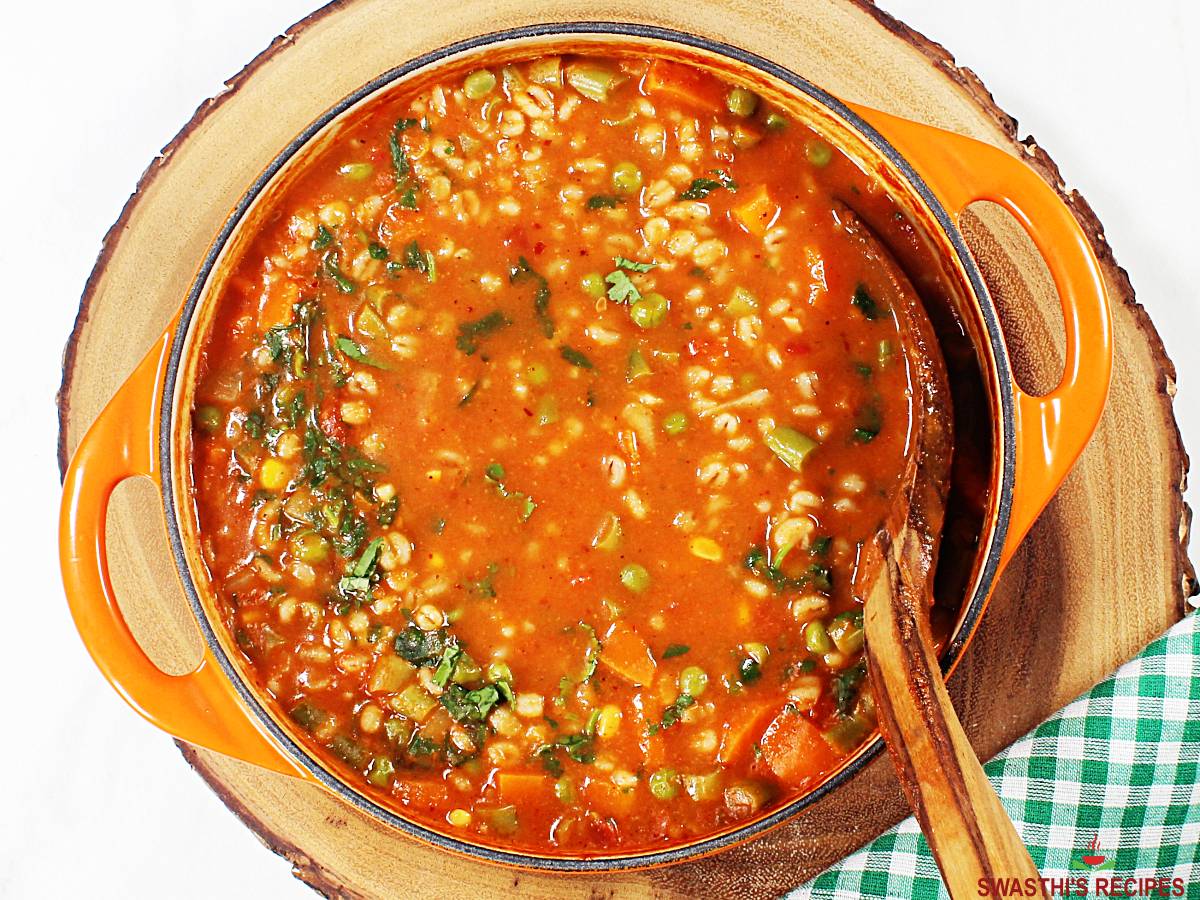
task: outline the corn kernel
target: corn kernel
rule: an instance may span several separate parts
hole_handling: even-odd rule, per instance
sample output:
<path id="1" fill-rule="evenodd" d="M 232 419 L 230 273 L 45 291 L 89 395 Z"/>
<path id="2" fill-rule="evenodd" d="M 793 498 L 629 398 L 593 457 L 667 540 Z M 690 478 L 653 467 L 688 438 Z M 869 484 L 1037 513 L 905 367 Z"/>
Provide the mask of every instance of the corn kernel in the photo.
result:
<path id="1" fill-rule="evenodd" d="M 470 825 L 472 818 L 470 812 L 464 809 L 457 808 L 450 811 L 447 815 L 447 820 L 450 825 L 459 828 L 464 828 Z"/>
<path id="2" fill-rule="evenodd" d="M 719 561 L 722 557 L 722 552 L 721 548 L 713 539 L 702 536 L 694 536 L 689 539 L 689 550 L 696 557 L 710 561 Z"/>
<path id="3" fill-rule="evenodd" d="M 285 489 L 290 479 L 287 465 L 277 459 L 269 458 L 263 462 L 260 469 L 259 476 L 260 483 L 264 489 L 271 491 L 279 491 Z"/>
<path id="4" fill-rule="evenodd" d="M 597 737 L 604 739 L 611 738 L 618 733 L 622 719 L 622 711 L 616 705 L 608 704 L 601 709 L 595 725 L 595 733 Z"/>

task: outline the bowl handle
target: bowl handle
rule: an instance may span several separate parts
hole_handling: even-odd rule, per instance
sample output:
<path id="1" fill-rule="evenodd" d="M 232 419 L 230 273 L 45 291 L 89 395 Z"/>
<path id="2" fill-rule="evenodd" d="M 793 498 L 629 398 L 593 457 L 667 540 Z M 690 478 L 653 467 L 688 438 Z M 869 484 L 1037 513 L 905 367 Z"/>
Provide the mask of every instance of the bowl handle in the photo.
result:
<path id="1" fill-rule="evenodd" d="M 995 202 L 1007 210 L 1027 232 L 1046 262 L 1060 298 L 1066 333 L 1064 371 L 1059 385 L 1043 396 L 1028 395 L 1013 383 L 1016 436 L 1016 471 L 1010 520 L 1000 565 L 1006 563 L 1083 451 L 1098 424 L 1108 393 L 1113 364 L 1112 319 L 1109 297 L 1100 266 L 1083 229 L 1058 193 L 1019 158 L 980 141 L 849 103 L 851 109 L 873 126 L 910 162 L 927 185 L 956 219 L 969 204 L 980 199 Z"/>
<path id="2" fill-rule="evenodd" d="M 70 610 L 87 649 L 104 676 L 130 706 L 157 727 L 185 741 L 288 775 L 303 774 L 256 726 L 207 644 L 198 668 L 181 676 L 165 673 L 152 662 L 134 638 L 117 603 L 109 572 L 106 551 L 106 519 L 111 493 L 126 477 L 145 476 L 162 486 L 157 443 L 159 411 L 176 322 L 172 323 L 99 415 L 79 445 L 65 474 L 59 533 L 61 569 Z"/>

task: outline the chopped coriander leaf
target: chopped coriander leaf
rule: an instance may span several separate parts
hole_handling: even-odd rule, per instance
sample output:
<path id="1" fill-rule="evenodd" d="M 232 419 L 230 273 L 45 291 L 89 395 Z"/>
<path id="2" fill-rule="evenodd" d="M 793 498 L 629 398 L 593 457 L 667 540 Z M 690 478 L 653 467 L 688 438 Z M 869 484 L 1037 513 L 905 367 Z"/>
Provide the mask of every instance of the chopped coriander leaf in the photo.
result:
<path id="1" fill-rule="evenodd" d="M 615 209 L 624 202 L 623 198 L 613 195 L 594 195 L 588 199 L 586 206 L 588 210 Z"/>
<path id="2" fill-rule="evenodd" d="M 869 443 L 879 434 L 882 428 L 882 415 L 878 407 L 874 402 L 860 410 L 856 425 L 852 432 L 853 439 L 859 443 Z"/>
<path id="3" fill-rule="evenodd" d="M 336 340 L 336 345 L 341 352 L 351 359 L 369 366 L 385 370 L 390 369 L 389 365 L 375 358 L 366 352 L 365 348 L 347 337 L 339 336 Z"/>
<path id="4" fill-rule="evenodd" d="M 693 180 L 690 186 L 679 195 L 680 199 L 687 200 L 704 200 L 714 191 L 723 188 L 733 192 L 737 191 L 737 183 L 725 172 L 718 170 L 713 170 L 714 178 L 699 177 Z"/>
<path id="5" fill-rule="evenodd" d="M 351 575 L 355 577 L 367 577 L 374 571 L 377 561 L 379 551 L 383 543 L 382 538 L 375 538 L 367 546 L 351 570 Z"/>
<path id="6" fill-rule="evenodd" d="M 451 684 L 449 688 L 440 698 L 441 703 L 455 721 L 462 723 L 473 722 L 484 722 L 490 710 L 506 698 L 497 684 L 487 684 L 477 689 L 469 690 L 458 684 Z"/>
<path id="7" fill-rule="evenodd" d="M 555 324 L 549 314 L 549 305 L 551 293 L 548 283 L 544 276 L 534 270 L 526 258 L 521 256 L 517 263 L 510 267 L 509 275 L 510 283 L 514 284 L 529 280 L 533 281 L 536 286 L 534 298 L 534 313 L 543 334 L 548 339 L 553 337 L 555 332 Z"/>
<path id="8" fill-rule="evenodd" d="M 311 243 L 311 248 L 315 250 L 325 249 L 331 245 L 333 241 L 333 236 L 330 230 L 324 224 L 320 224 L 317 229 L 316 237 Z"/>
<path id="9" fill-rule="evenodd" d="M 828 536 L 821 536 L 812 540 L 809 550 L 810 555 L 816 556 L 823 555 L 828 552 L 832 542 L 832 538 Z"/>
<path id="10" fill-rule="evenodd" d="M 511 320 L 499 310 L 495 310 L 479 319 L 459 324 L 456 346 L 459 350 L 467 355 L 473 355 L 479 348 L 479 340 L 511 324 Z"/>
<path id="11" fill-rule="evenodd" d="M 500 569 L 496 563 L 490 563 L 487 568 L 486 573 L 483 577 L 476 581 L 468 583 L 467 587 L 469 592 L 474 596 L 486 599 L 490 599 L 496 597 L 497 593 L 493 581 L 494 577 Z"/>
<path id="12" fill-rule="evenodd" d="M 340 270 L 339 254 L 335 251 L 331 251 L 325 255 L 323 263 L 323 270 L 334 282 L 339 292 L 347 294 L 355 292 L 355 283 Z"/>
<path id="13" fill-rule="evenodd" d="M 802 574 L 793 577 L 784 573 L 780 567 L 781 560 L 771 563 L 762 547 L 757 545 L 751 547 L 744 561 L 745 567 L 758 577 L 768 582 L 778 592 L 803 590 L 809 588 L 827 591 L 831 588 L 831 574 L 829 568 L 812 563 Z"/>
<path id="14" fill-rule="evenodd" d="M 674 725 L 680 721 L 685 710 L 695 704 L 695 699 L 692 695 L 685 693 L 679 695 L 675 701 L 664 709 L 660 723 L 652 723 L 648 726 L 647 733 L 653 735 Z"/>
<path id="15" fill-rule="evenodd" d="M 682 644 L 669 644 L 660 657 L 664 660 L 680 656 L 689 652 L 690 646 Z"/>
<path id="16" fill-rule="evenodd" d="M 865 662 L 861 661 L 854 666 L 835 675 L 832 681 L 832 688 L 835 706 L 840 716 L 849 716 L 853 711 L 854 705 L 859 693 L 859 687 L 866 674 Z"/>
<path id="17" fill-rule="evenodd" d="M 426 632 L 415 625 L 411 625 L 396 634 L 393 644 L 397 654 L 414 665 L 429 667 L 437 665 L 448 647 L 457 646 L 457 641 L 446 628 Z"/>
<path id="18" fill-rule="evenodd" d="M 381 260 L 387 260 L 389 257 L 389 251 L 382 245 L 373 241 L 368 247 L 368 254 L 372 259 Z"/>
<path id="19" fill-rule="evenodd" d="M 881 314 L 881 310 L 874 299 L 863 284 L 859 284 L 856 288 L 851 300 L 852 305 L 859 309 L 864 318 L 869 321 L 873 321 L 879 318 Z"/>
<path id="20" fill-rule="evenodd" d="M 761 665 L 757 660 L 748 657 L 739 663 L 739 679 L 744 684 L 750 684 L 760 679 L 762 674 L 761 669 Z"/>
<path id="21" fill-rule="evenodd" d="M 621 256 L 618 256 L 614 258 L 614 263 L 617 268 L 635 272 L 644 273 L 650 271 L 659 265 L 655 262 L 645 263 L 637 262 Z"/>
<path id="22" fill-rule="evenodd" d="M 560 349 L 560 353 L 563 359 L 571 365 L 585 369 L 593 369 L 594 365 L 588 357 L 581 352 L 567 345 L 563 345 Z"/>
<path id="23" fill-rule="evenodd" d="M 615 302 L 633 304 L 642 298 L 641 293 L 628 276 L 620 270 L 616 270 L 605 276 L 605 281 L 609 286 L 607 293 L 608 298 Z"/>
<path id="24" fill-rule="evenodd" d="M 432 252 L 421 248 L 418 241 L 414 240 L 405 247 L 400 261 L 391 261 L 387 263 L 387 271 L 394 277 L 398 277 L 404 269 L 417 271 L 426 275 L 428 282 L 436 282 L 436 261 Z"/>
<path id="25" fill-rule="evenodd" d="M 395 520 L 398 511 L 399 501 L 398 497 L 393 497 L 380 505 L 377 515 L 377 521 L 379 525 L 384 526 L 391 525 Z"/>
<path id="26" fill-rule="evenodd" d="M 396 193 L 401 195 L 400 205 L 406 208 L 416 208 L 416 189 L 411 172 L 411 164 L 401 139 L 402 132 L 418 123 L 416 119 L 406 118 L 396 122 L 389 136 L 389 147 L 396 183 L 395 187 Z"/>
<path id="27" fill-rule="evenodd" d="M 520 491 L 512 490 L 504 483 L 505 472 L 503 467 L 498 463 L 492 463 L 485 470 L 485 479 L 493 484 L 500 495 L 505 498 L 516 500 L 520 505 L 520 517 L 522 522 L 528 521 L 537 507 L 536 502 L 528 495 Z"/>
<path id="28" fill-rule="evenodd" d="M 432 679 L 438 686 L 444 688 L 454 672 L 456 666 L 463 653 L 460 647 L 452 645 L 444 648 Z"/>

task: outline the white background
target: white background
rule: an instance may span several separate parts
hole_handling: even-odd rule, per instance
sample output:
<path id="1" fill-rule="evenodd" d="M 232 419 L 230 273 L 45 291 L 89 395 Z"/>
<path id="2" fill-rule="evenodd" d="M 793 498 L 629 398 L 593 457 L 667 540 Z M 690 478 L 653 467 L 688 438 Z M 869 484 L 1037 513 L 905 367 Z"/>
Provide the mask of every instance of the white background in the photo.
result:
<path id="1" fill-rule="evenodd" d="M 5 577 L 0 606 L 0 897 L 190 897 L 313 896 L 219 802 L 183 762 L 170 740 L 136 717 L 101 680 L 71 627 L 58 577 L 55 533 L 59 488 L 55 457 L 55 393 L 60 379 L 60 353 L 100 242 L 147 163 L 209 95 L 284 29 L 310 11 L 313 0 L 113 0 L 107 3 L 38 1 L 5 5 L 0 72 L 6 102 L 0 120 L 0 322 L 0 470 L 5 488 L 0 513 L 0 553 Z M 1200 5 L 1184 0 L 1129 3 L 1098 0 L 884 0 L 881 5 L 954 52 L 1059 162 L 1066 179 L 1090 200 L 1179 368 L 1178 414 L 1188 446 L 1200 448 L 1200 331 L 1199 125 Z"/>

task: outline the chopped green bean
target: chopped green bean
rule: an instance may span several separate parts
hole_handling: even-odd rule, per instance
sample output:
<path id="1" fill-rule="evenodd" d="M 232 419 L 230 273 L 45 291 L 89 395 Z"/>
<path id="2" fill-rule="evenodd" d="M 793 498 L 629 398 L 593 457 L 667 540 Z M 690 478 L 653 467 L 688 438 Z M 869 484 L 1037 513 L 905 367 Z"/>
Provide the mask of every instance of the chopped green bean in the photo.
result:
<path id="1" fill-rule="evenodd" d="M 778 425 L 765 436 L 764 441 L 769 449 L 789 468 L 798 472 L 802 470 L 804 459 L 819 445 L 815 440 L 802 433 L 790 428 Z"/>

